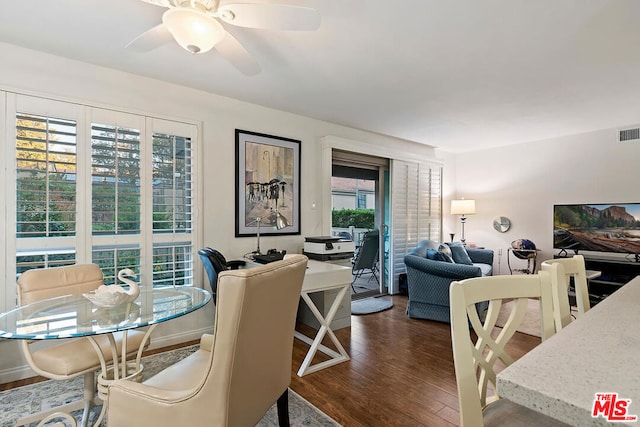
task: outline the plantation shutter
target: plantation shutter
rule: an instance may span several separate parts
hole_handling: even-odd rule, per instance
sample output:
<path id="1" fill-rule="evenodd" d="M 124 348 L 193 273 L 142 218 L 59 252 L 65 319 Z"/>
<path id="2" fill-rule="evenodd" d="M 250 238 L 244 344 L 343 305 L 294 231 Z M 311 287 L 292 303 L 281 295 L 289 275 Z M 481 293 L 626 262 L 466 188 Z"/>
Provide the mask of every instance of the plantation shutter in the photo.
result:
<path id="1" fill-rule="evenodd" d="M 391 259 L 391 293 L 399 292 L 398 285 L 399 275 L 405 272 L 404 256 L 422 240 L 430 240 L 441 241 L 442 217 L 442 167 L 437 164 L 422 162 L 411 162 L 399 160 L 391 160 L 391 228 L 392 232 Z"/>
<path id="2" fill-rule="evenodd" d="M 6 257 L 7 283 L 14 283 L 20 273 L 29 269 L 70 265 L 83 261 L 76 252 L 81 233 L 79 229 L 86 220 L 78 208 L 82 203 L 78 182 L 82 174 L 80 166 L 81 160 L 79 155 L 82 111 L 77 105 L 27 96 L 7 95 L 7 127 L 11 127 L 15 138 L 10 144 L 12 150 L 7 152 L 6 164 L 7 168 L 6 199 L 7 224 Z M 15 299 L 15 286 L 7 286 L 7 304 L 10 309 Z"/>
<path id="3" fill-rule="evenodd" d="M 91 123 L 91 143 L 92 151 L 91 162 L 92 172 L 91 176 L 92 196 L 92 231 L 94 235 L 111 234 L 139 234 L 141 228 L 140 197 L 140 129 L 128 128 L 112 124 Z"/>
<path id="4" fill-rule="evenodd" d="M 144 208 L 142 197 L 147 185 L 143 178 L 146 159 L 142 159 L 145 131 L 145 118 L 134 114 L 96 108 L 90 108 L 88 119 L 90 150 L 88 161 L 90 165 L 91 229 L 87 233 L 88 245 L 91 249 L 91 262 L 98 264 L 103 272 L 106 284 L 117 283 L 117 271 L 128 267 L 147 279 L 143 270 L 144 256 L 142 252 L 146 240 L 143 232 Z"/>
<path id="5" fill-rule="evenodd" d="M 194 147 L 197 131 L 195 126 L 158 119 L 148 120 L 148 125 L 152 132 L 152 154 L 153 159 L 151 180 L 152 184 L 152 199 L 150 204 L 152 208 L 153 270 L 153 281 L 155 285 L 184 284 L 193 283 L 194 223 L 194 197 L 196 193 L 194 167 L 195 162 Z"/>
<path id="6" fill-rule="evenodd" d="M 19 113 L 16 116 L 16 189 L 17 193 L 16 234 L 18 238 L 32 237 L 72 236 L 75 234 L 76 214 L 76 122 L 69 120 Z"/>
<path id="7" fill-rule="evenodd" d="M 7 117 L 15 122 L 15 144 L 6 163 L 9 167 L 9 185 L 15 192 L 15 199 L 10 189 L 6 202 L 8 215 L 6 230 L 11 234 L 7 244 L 7 274 L 16 276 L 29 269 L 93 262 L 101 266 L 106 284 L 115 283 L 119 269 L 131 268 L 140 274 L 138 280 L 146 284 L 161 285 L 189 285 L 194 283 L 194 252 L 196 237 L 194 215 L 198 190 L 195 186 L 194 154 L 199 129 L 193 124 L 146 117 L 140 115 L 21 95 L 11 95 L 7 104 Z M 16 295 L 13 286 L 7 294 Z"/>

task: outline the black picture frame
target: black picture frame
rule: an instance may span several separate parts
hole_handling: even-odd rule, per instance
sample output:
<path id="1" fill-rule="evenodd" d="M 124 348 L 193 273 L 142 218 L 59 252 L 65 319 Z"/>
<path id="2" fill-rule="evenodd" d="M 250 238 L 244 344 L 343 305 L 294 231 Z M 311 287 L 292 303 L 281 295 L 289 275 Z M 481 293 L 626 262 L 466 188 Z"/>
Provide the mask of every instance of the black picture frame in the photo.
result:
<path id="1" fill-rule="evenodd" d="M 257 236 L 258 224 L 256 219 L 260 217 L 260 235 L 301 235 L 300 206 L 300 171 L 301 141 L 272 135 L 235 129 L 235 170 L 236 174 L 235 191 L 235 237 Z M 277 212 L 285 217 L 290 226 L 277 230 L 275 221 Z"/>

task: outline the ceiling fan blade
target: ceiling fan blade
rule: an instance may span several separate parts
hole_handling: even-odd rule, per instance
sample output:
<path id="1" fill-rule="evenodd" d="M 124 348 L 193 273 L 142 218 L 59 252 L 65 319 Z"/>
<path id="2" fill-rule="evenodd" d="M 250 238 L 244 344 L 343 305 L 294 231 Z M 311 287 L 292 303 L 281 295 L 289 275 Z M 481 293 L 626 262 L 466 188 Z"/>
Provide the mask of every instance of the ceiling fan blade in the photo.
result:
<path id="1" fill-rule="evenodd" d="M 249 76 L 257 74 L 262 70 L 257 62 L 238 40 L 227 31 L 223 39 L 215 45 L 215 49 L 229 62 L 240 71 L 244 74 Z"/>
<path id="2" fill-rule="evenodd" d="M 219 7 L 217 15 L 225 22 L 242 27 L 276 30 L 314 30 L 320 27 L 320 16 L 317 10 L 311 8 L 295 6 L 274 4 L 227 4 Z"/>
<path id="3" fill-rule="evenodd" d="M 125 48 L 137 52 L 148 52 L 172 41 L 173 37 L 171 34 L 163 24 L 159 24 L 139 36 L 126 45 Z"/>

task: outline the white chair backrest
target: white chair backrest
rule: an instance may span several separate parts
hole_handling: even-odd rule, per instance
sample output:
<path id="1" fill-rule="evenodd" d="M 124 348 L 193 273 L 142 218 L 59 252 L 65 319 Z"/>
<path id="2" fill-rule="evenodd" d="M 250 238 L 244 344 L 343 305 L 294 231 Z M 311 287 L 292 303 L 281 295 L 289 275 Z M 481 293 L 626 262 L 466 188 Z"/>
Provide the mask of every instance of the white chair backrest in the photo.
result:
<path id="1" fill-rule="evenodd" d="M 542 263 L 542 270 L 549 269 L 551 265 L 561 265 L 560 276 L 565 280 L 560 280 L 557 285 L 553 290 L 554 302 L 554 316 L 557 331 L 567 326 L 572 320 L 572 318 L 568 296 L 568 290 L 571 282 L 571 278 L 573 278 L 578 315 L 582 315 L 590 309 L 589 295 L 584 258 L 582 255 L 576 255 L 570 258 L 560 258 L 547 260 Z"/>
<path id="2" fill-rule="evenodd" d="M 288 386 L 291 380 L 293 337 L 302 284 L 306 273 L 307 257 L 300 255 L 293 255 L 281 261 L 274 262 L 255 268 L 223 271 L 218 275 L 218 302 L 215 315 L 212 357 L 200 390 L 194 390 L 193 398 L 183 401 L 189 412 L 199 417 L 200 425 L 255 425 Z M 182 414 L 177 408 L 175 414 Z"/>
<path id="3" fill-rule="evenodd" d="M 541 333 L 543 341 L 555 333 L 552 310 L 552 274 L 557 272 L 557 266 L 555 271 L 542 271 L 534 275 L 526 275 L 492 276 L 453 282 L 450 287 L 452 344 L 460 409 L 460 417 L 461 425 L 472 426 L 483 426 L 482 410 L 489 403 L 499 398 L 496 392 L 496 363 L 499 359 L 506 367 L 515 361 L 505 350 L 505 346 L 521 324 L 527 311 L 530 297 L 540 299 Z M 499 313 L 508 301 L 512 310 L 502 329 L 495 329 Z M 483 322 L 477 312 L 476 303 L 489 300 L 489 305 Z M 475 333 L 478 338 L 472 338 L 471 331 Z"/>
<path id="4" fill-rule="evenodd" d="M 218 276 L 218 302 L 216 309 L 213 334 L 202 336 L 200 350 L 156 375 L 141 385 L 128 380 L 117 381 L 109 387 L 107 425 L 115 427 L 133 425 L 137 427 L 188 426 L 255 426 L 287 389 L 291 381 L 293 343 L 297 311 L 308 258 L 297 253 L 281 260 L 253 268 L 222 271 Z"/>
<path id="5" fill-rule="evenodd" d="M 104 284 L 103 279 L 103 273 L 97 264 L 78 264 L 76 265 L 52 268 L 34 269 L 26 271 L 20 275 L 17 282 L 18 302 L 20 306 L 45 299 L 59 296 L 89 292 Z"/>

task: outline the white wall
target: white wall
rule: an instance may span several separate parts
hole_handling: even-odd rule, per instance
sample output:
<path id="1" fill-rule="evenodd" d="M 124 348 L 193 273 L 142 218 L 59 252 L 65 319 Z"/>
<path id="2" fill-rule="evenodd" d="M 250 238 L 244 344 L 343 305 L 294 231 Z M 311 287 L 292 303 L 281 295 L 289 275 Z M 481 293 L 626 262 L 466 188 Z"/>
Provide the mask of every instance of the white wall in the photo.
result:
<path id="1" fill-rule="evenodd" d="M 380 148 L 415 154 L 422 157 L 438 157 L 444 163 L 443 182 L 444 239 L 453 231 L 460 238 L 459 218 L 449 215 L 449 200 L 459 197 L 475 198 L 478 214 L 469 217 L 465 230 L 467 240 L 495 250 L 498 268 L 497 250 L 502 248 L 501 271 L 506 274 L 506 248 L 516 238 L 530 238 L 542 250 L 539 260 L 552 257 L 552 205 L 559 202 L 640 202 L 638 189 L 640 144 L 617 144 L 614 131 L 604 131 L 463 154 L 437 153 L 426 146 L 332 124 L 138 76 L 36 52 L 0 43 L 0 89 L 44 95 L 175 119 L 203 122 L 204 182 L 206 186 L 204 205 L 204 243 L 216 247 L 229 258 L 236 258 L 254 249 L 255 238 L 234 238 L 234 132 L 236 128 L 302 140 L 301 236 L 264 237 L 261 247 L 276 247 L 293 252 L 301 251 L 304 236 L 321 234 L 321 212 L 331 206 L 323 206 L 320 160 L 321 156 L 320 138 L 329 135 L 369 143 Z M 154 333 L 154 347 L 194 338 L 212 326 L 213 306 L 162 325 Z M 0 342 L 0 383 L 24 376 L 23 363 L 14 342 Z M 497 233 L 492 226 L 493 219 L 501 214 L 512 219 L 513 227 L 505 234 Z"/>
<path id="2" fill-rule="evenodd" d="M 203 181 L 205 185 L 204 210 L 204 244 L 219 249 L 228 259 L 237 258 L 255 249 L 255 238 L 235 238 L 234 200 L 235 164 L 235 128 L 292 138 L 301 140 L 301 236 L 263 237 L 260 247 L 285 249 L 290 252 L 301 252 L 305 236 L 321 234 L 321 214 L 325 207 L 321 196 L 320 139 L 328 135 L 368 143 L 382 148 L 417 154 L 423 157 L 435 157 L 434 151 L 427 146 L 332 124 L 239 101 L 209 93 L 50 55 L 0 43 L 0 89 L 81 102 L 85 104 L 121 109 L 161 117 L 203 122 Z M 208 308 L 162 325 L 154 333 L 154 347 L 197 337 L 213 324 L 213 307 Z M 25 375 L 15 342 L 0 342 L 0 383 Z M 6 143 L 4 130 L 0 129 L 0 141 Z"/>
<path id="3" fill-rule="evenodd" d="M 617 143 L 615 128 L 589 133 L 455 155 L 455 197 L 475 198 L 477 215 L 469 216 L 464 230 L 468 241 L 496 250 L 495 268 L 498 264 L 497 249 L 502 249 L 501 271 L 508 274 L 506 259 L 506 250 L 514 239 L 525 238 L 532 240 L 541 251 L 538 256 L 538 262 L 551 258 L 557 251 L 553 251 L 553 205 L 559 203 L 607 203 L 640 202 L 640 192 L 637 185 L 640 180 L 640 143 Z M 505 216 L 511 219 L 512 227 L 506 234 L 499 233 L 493 229 L 492 222 L 496 216 Z M 523 266 L 526 261 L 516 261 L 518 268 Z M 461 224 L 456 216 L 458 233 Z"/>
<path id="4" fill-rule="evenodd" d="M 458 197 L 464 197 L 464 195 L 456 196 L 456 155 L 442 150 L 437 150 L 437 157 L 443 164 L 443 171 L 442 180 L 443 186 L 442 191 L 443 209 L 443 224 L 442 226 L 443 240 L 448 242 L 450 239 L 449 233 L 456 233 L 454 238 L 457 242 L 461 237 L 459 217 L 450 215 L 450 201 Z M 468 236 L 465 229 L 465 235 Z"/>

